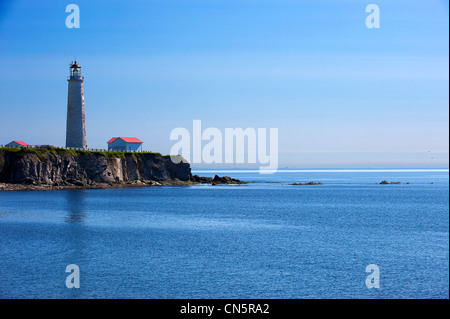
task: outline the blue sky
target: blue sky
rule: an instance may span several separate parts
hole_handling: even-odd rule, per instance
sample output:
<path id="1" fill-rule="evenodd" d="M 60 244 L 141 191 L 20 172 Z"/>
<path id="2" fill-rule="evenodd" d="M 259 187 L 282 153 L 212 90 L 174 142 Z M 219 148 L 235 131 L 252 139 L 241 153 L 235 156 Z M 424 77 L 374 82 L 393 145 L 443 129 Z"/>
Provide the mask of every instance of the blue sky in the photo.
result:
<path id="1" fill-rule="evenodd" d="M 449 40 L 448 1 L 375 1 L 213 0 L 83 1 L 0 1 L 0 144 L 22 139 L 30 144 L 65 145 L 68 65 L 76 56 L 84 75 L 87 139 L 89 148 L 105 148 L 107 140 L 114 136 L 136 136 L 144 141 L 144 149 L 167 153 L 175 142 L 169 139 L 170 132 L 177 127 L 192 129 L 192 120 L 201 119 L 203 127 L 279 128 L 279 167 L 315 168 L 376 167 L 448 167 L 449 99 Z M 66 4 L 75 3 L 80 7 L 81 29 L 66 29 Z M 367 29 L 365 7 L 371 3 L 380 5 L 380 29 Z"/>

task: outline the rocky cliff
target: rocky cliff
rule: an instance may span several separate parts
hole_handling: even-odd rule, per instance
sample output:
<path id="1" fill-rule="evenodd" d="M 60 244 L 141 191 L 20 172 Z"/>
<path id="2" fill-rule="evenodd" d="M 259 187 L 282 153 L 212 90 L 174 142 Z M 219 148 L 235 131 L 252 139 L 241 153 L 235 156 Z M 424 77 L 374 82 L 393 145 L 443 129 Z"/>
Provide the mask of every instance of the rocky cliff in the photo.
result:
<path id="1" fill-rule="evenodd" d="M 192 178 L 190 165 L 182 162 L 178 164 L 173 163 L 169 156 L 163 156 L 158 153 L 128 153 L 79 151 L 56 148 L 36 149 L 0 148 L 0 183 L 38 185 L 67 186 L 73 185 L 82 186 L 105 184 L 128 184 L 133 182 L 150 184 L 154 183 L 178 183 L 189 182 Z"/>

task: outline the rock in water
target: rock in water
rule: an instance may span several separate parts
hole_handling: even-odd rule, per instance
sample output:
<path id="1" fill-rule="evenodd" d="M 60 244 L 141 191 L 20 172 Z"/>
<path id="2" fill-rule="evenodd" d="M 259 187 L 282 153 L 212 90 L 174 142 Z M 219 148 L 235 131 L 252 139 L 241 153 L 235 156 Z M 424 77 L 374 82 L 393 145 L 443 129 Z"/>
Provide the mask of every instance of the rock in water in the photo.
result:
<path id="1" fill-rule="evenodd" d="M 314 185 L 322 185 L 324 184 L 320 182 L 316 182 L 312 181 L 311 182 L 303 183 L 295 183 L 295 182 L 289 185 L 303 186 Z"/>
<path id="2" fill-rule="evenodd" d="M 234 179 L 228 176 L 218 177 L 220 176 L 216 175 L 215 176 L 212 181 L 212 185 L 227 184 L 246 184 L 246 182 L 241 181 L 237 179 Z"/>

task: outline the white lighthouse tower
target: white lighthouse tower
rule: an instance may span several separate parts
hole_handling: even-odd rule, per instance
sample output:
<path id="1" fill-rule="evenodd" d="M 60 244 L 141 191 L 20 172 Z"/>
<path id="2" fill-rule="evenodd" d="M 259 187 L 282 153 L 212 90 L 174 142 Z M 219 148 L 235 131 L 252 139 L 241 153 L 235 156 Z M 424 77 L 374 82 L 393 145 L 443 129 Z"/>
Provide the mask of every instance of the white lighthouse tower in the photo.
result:
<path id="1" fill-rule="evenodd" d="M 87 147 L 86 140 L 84 96 L 83 85 L 84 77 L 81 76 L 81 67 L 76 61 L 70 65 L 70 75 L 68 78 L 68 96 L 67 115 L 66 138 L 66 147 L 74 147 L 86 149 Z"/>

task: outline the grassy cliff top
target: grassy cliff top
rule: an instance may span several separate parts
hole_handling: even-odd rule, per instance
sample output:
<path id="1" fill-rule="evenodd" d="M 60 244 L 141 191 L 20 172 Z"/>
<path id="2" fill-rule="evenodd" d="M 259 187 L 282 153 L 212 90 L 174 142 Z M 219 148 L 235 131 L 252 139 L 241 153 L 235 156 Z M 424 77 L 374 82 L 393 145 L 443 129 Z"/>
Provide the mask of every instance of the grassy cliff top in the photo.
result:
<path id="1" fill-rule="evenodd" d="M 126 155 L 133 155 L 139 157 L 148 154 L 152 154 L 158 156 L 163 156 L 159 153 L 149 152 L 129 152 L 107 151 L 100 151 L 78 150 L 69 149 L 54 147 L 51 146 L 46 148 L 26 148 L 20 147 L 16 148 L 6 147 L 0 147 L 0 152 L 6 154 L 13 154 L 20 157 L 26 154 L 35 154 L 42 160 L 46 160 L 45 154 L 59 155 L 63 155 L 67 154 L 77 156 L 89 155 L 90 154 L 101 155 L 107 157 L 114 157 L 118 158 L 123 157 Z M 164 157 L 168 157 L 171 155 L 166 155 Z"/>

